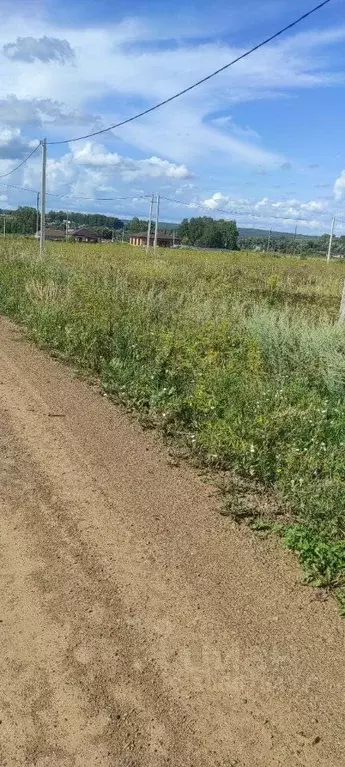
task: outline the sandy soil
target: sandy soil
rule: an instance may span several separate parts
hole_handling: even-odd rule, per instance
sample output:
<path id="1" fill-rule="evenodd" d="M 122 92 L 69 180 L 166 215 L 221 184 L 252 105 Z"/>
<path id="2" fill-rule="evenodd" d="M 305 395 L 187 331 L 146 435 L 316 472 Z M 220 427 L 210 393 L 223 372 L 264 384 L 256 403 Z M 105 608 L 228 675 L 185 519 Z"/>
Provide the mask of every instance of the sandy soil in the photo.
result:
<path id="1" fill-rule="evenodd" d="M 220 515 L 216 494 L 191 467 L 170 465 L 168 454 L 153 435 L 142 432 L 136 423 L 65 368 L 23 340 L 19 331 L 6 320 L 0 321 L 0 767 L 22 765 L 41 767 L 293 767 L 339 767 L 345 763 L 344 698 L 344 625 L 332 600 L 318 601 L 314 590 L 300 585 L 301 572 L 294 558 L 273 541 L 264 541 Z"/>

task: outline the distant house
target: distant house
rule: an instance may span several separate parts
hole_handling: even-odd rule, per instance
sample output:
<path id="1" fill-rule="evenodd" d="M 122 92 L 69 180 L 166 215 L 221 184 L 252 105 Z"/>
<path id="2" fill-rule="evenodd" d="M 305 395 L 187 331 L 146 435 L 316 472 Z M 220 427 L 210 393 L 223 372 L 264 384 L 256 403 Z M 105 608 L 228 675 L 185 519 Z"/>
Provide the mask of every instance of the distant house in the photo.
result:
<path id="1" fill-rule="evenodd" d="M 66 235 L 64 230 L 56 230 L 47 228 L 45 231 L 45 239 L 48 240 L 62 241 L 65 240 Z M 36 239 L 40 238 L 41 233 L 39 230 L 35 235 Z"/>
<path id="2" fill-rule="evenodd" d="M 168 234 L 160 232 L 158 232 L 157 243 L 157 247 L 162 247 L 169 248 L 180 243 L 180 239 L 172 234 Z M 129 242 L 131 245 L 143 247 L 147 245 L 147 232 L 141 232 L 137 233 L 130 234 Z M 150 237 L 150 246 L 154 246 L 154 233 Z"/>
<path id="3" fill-rule="evenodd" d="M 81 242 L 92 243 L 101 242 L 101 236 L 94 231 L 90 229 L 86 228 L 80 228 L 70 233 L 70 236 L 77 242 Z"/>

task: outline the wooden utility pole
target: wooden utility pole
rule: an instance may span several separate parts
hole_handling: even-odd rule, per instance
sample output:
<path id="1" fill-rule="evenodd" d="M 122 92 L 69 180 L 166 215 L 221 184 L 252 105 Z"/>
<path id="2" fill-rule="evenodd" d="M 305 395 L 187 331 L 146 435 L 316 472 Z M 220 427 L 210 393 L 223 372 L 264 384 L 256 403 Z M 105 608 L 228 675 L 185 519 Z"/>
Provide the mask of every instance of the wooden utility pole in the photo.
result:
<path id="1" fill-rule="evenodd" d="M 156 212 L 155 234 L 154 237 L 154 252 L 155 252 L 157 248 L 158 234 L 159 221 L 160 201 L 160 195 L 157 195 Z"/>
<path id="2" fill-rule="evenodd" d="M 154 201 L 154 196 L 153 193 L 150 202 L 149 215 L 147 232 L 147 236 L 146 253 L 149 253 L 151 234 L 152 216 Z"/>
<path id="3" fill-rule="evenodd" d="M 267 246 L 267 250 L 266 252 L 268 253 L 270 249 L 270 245 L 271 241 L 272 230 L 271 229 L 269 230 Z"/>
<path id="4" fill-rule="evenodd" d="M 329 262 L 331 258 L 332 247 L 334 231 L 335 223 L 335 218 L 334 216 L 332 220 L 331 231 L 329 241 L 328 251 L 327 256 L 327 262 Z"/>
<path id="5" fill-rule="evenodd" d="M 345 280 L 344 283 L 341 301 L 339 317 L 339 323 L 343 324 L 345 321 Z"/>
<path id="6" fill-rule="evenodd" d="M 39 228 L 39 221 L 40 213 L 39 209 L 40 201 L 40 192 L 37 192 L 36 205 L 36 233 L 38 236 Z"/>
<path id="7" fill-rule="evenodd" d="M 43 256 L 44 249 L 45 243 L 45 232 L 46 228 L 45 224 L 46 200 L 46 177 L 47 155 L 47 142 L 44 138 L 41 143 L 42 145 L 42 166 L 41 189 L 41 196 L 40 200 L 41 204 L 40 241 L 40 256 Z"/>

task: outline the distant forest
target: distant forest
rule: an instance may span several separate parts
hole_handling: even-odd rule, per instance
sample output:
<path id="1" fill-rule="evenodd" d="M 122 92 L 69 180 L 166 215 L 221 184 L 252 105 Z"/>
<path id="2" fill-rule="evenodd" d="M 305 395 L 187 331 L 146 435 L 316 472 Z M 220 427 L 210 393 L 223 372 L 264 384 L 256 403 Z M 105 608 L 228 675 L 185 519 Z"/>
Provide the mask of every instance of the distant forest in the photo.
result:
<path id="1" fill-rule="evenodd" d="M 329 240 L 328 233 L 321 236 L 297 235 L 275 231 L 271 233 L 267 230 L 237 227 L 235 221 L 220 220 L 204 217 L 185 219 L 179 225 L 168 222 L 160 222 L 160 231 L 167 232 L 174 230 L 183 244 L 198 247 L 251 250 L 263 252 L 304 255 L 323 255 L 327 252 Z M 89 227 L 93 229 L 105 239 L 129 239 L 129 234 L 147 230 L 147 220 L 136 217 L 128 220 L 96 213 L 82 213 L 74 211 L 59 211 L 47 212 L 46 223 L 47 227 L 64 230 L 66 223 L 66 218 L 68 214 L 69 228 Z M 23 206 L 15 210 L 0 210 L 0 214 L 6 217 L 6 233 L 14 235 L 33 235 L 36 231 L 37 213 L 35 208 Z M 333 239 L 332 255 L 345 257 L 345 235 Z"/>
<path id="2" fill-rule="evenodd" d="M 247 230 L 241 229 L 238 243 L 241 250 L 250 250 L 275 253 L 305 255 L 324 255 L 327 253 L 329 244 L 329 235 L 325 234 L 321 236 L 301 235 L 294 236 L 294 234 L 275 232 L 257 232 L 253 233 L 253 230 Z M 334 236 L 332 248 L 332 256 L 345 257 L 345 236 L 338 237 Z"/>

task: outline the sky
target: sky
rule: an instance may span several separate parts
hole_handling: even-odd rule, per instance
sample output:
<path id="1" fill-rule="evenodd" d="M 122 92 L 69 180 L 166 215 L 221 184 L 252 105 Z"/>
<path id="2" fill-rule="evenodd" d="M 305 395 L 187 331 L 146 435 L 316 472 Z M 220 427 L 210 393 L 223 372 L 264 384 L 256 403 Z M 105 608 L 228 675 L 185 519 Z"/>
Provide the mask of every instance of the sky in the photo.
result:
<path id="1" fill-rule="evenodd" d="M 345 100 L 345 0 L 335 0 L 293 30 L 191 92 L 147 116 L 100 136 L 75 142 L 69 140 L 114 124 L 164 99 L 220 67 L 310 9 L 317 0 L 224 0 L 161 3 L 156 0 L 82 0 L 16 0 L 0 0 L 0 177 L 15 168 L 43 138 L 68 143 L 48 146 L 47 185 L 47 208 L 103 213 L 118 216 L 148 216 L 148 195 L 161 194 L 161 219 L 167 222 L 198 215 L 235 218 L 240 226 L 291 231 L 296 223 L 301 234 L 329 232 L 332 218 L 336 214 L 336 234 L 345 234 L 345 149 L 344 144 Z M 0 181 L 0 208 L 37 204 L 35 190 L 40 190 L 41 148 L 20 169 Z"/>

